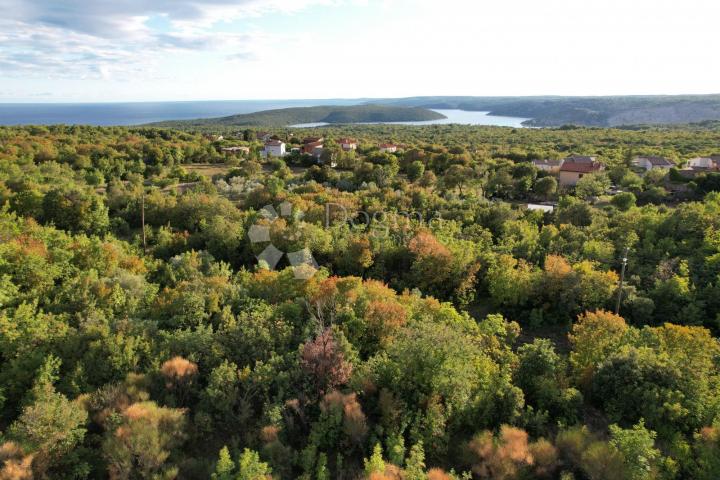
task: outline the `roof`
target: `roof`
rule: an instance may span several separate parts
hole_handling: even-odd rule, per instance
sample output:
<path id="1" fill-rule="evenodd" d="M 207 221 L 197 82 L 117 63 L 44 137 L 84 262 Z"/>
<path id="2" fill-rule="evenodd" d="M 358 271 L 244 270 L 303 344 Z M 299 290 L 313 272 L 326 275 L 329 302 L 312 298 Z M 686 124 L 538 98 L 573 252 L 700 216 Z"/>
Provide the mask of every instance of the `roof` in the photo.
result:
<path id="1" fill-rule="evenodd" d="M 603 167 L 601 163 L 595 162 L 589 162 L 565 161 L 559 170 L 562 172 L 585 173 L 589 173 L 601 170 Z"/>
<path id="2" fill-rule="evenodd" d="M 325 139 L 324 138 L 320 136 L 321 137 L 307 137 L 303 139 L 303 143 L 305 144 L 321 142 Z"/>
<path id="3" fill-rule="evenodd" d="M 551 205 L 547 205 L 528 203 L 527 205 L 527 209 L 530 210 L 538 210 L 546 212 L 553 212 L 555 208 Z"/>
<path id="4" fill-rule="evenodd" d="M 344 144 L 353 144 L 358 142 L 354 139 L 348 138 L 341 138 L 337 140 L 337 143 Z"/>
<path id="5" fill-rule="evenodd" d="M 397 148 L 397 145 L 390 143 L 384 143 L 379 145 L 379 148 Z"/>
<path id="6" fill-rule="evenodd" d="M 256 133 L 256 136 L 259 140 L 260 139 L 266 136 L 270 135 L 270 133 L 268 132 L 260 131 Z"/>
<path id="7" fill-rule="evenodd" d="M 692 164 L 693 162 L 704 161 L 703 163 L 707 164 L 708 167 L 704 166 L 702 167 L 692 166 L 692 168 L 716 168 L 720 167 L 720 155 L 713 155 L 709 156 L 701 157 L 696 157 L 689 160 L 687 164 Z"/>
<path id="8" fill-rule="evenodd" d="M 561 160 L 543 159 L 537 159 L 532 161 L 533 165 L 539 165 L 556 167 L 560 166 L 563 162 Z"/>
<path id="9" fill-rule="evenodd" d="M 279 146 L 284 144 L 285 143 L 279 140 L 269 140 L 265 142 L 265 146 Z"/>
<path id="10" fill-rule="evenodd" d="M 672 166 L 675 164 L 664 157 L 656 156 L 640 156 L 635 159 L 639 161 L 645 159 L 654 166 Z"/>
<path id="11" fill-rule="evenodd" d="M 569 156 L 565 159 L 566 162 L 587 163 L 591 163 L 596 162 L 597 158 L 597 157 L 593 156 L 575 155 L 574 154 Z"/>

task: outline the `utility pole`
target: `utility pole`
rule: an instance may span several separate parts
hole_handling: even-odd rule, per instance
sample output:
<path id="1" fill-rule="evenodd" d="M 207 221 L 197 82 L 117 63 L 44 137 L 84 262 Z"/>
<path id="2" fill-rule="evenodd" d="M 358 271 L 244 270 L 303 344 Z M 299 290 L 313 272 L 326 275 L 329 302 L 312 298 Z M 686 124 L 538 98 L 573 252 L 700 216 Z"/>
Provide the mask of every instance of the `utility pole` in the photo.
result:
<path id="1" fill-rule="evenodd" d="M 618 291 L 615 313 L 616 315 L 619 314 L 620 307 L 622 295 L 622 291 L 624 280 L 625 273 L 628 260 L 629 247 L 626 247 L 625 250 L 624 255 L 622 259 L 622 265 Z"/>
<path id="2" fill-rule="evenodd" d="M 143 246 L 143 250 L 146 255 L 147 251 L 146 236 L 145 227 L 145 189 L 143 184 L 141 200 L 141 214 L 142 234 Z"/>

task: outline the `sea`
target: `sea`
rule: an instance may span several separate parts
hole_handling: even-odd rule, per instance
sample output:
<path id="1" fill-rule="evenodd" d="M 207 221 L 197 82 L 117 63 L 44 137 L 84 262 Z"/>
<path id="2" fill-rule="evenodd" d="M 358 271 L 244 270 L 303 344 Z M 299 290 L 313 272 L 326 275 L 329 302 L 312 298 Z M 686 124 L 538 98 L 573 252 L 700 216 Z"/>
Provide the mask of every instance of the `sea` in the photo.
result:
<path id="1" fill-rule="evenodd" d="M 47 125 L 60 124 L 75 125 L 120 126 L 138 125 L 161 121 L 219 117 L 237 114 L 251 113 L 264 110 L 325 105 L 355 105 L 368 102 L 367 99 L 350 100 L 346 99 L 303 99 L 301 100 L 251 100 L 205 101 L 131 102 L 93 103 L 0 103 L 0 125 Z M 521 127 L 526 118 L 493 116 L 485 112 L 474 112 L 459 110 L 435 110 L 445 115 L 446 119 L 416 122 L 392 122 L 411 125 L 448 124 L 453 123 L 477 125 L 493 125 Z M 299 127 L 323 126 L 322 123 L 293 125 Z"/>

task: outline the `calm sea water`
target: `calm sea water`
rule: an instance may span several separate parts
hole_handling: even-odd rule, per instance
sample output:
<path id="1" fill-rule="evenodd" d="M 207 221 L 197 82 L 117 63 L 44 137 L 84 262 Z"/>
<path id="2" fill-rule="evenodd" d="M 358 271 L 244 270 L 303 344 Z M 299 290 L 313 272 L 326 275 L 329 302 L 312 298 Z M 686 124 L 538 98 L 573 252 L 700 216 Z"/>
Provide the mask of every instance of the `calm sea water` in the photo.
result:
<path id="1" fill-rule="evenodd" d="M 423 121 L 389 122 L 381 122 L 386 124 L 419 125 L 448 124 L 480 125 L 503 126 L 522 128 L 522 122 L 530 119 L 526 118 L 489 115 L 489 112 L 475 111 L 468 111 L 453 109 L 432 109 L 446 116 L 447 118 L 435 120 Z M 296 124 L 291 127 L 304 128 L 309 128 L 329 125 L 323 122 L 315 122 L 317 123 Z M 370 122 L 373 123 L 381 123 L 379 122 Z"/>
<path id="2" fill-rule="evenodd" d="M 148 102 L 110 103 L 0 103 L 0 125 L 18 125 L 29 124 L 42 125 L 59 124 L 112 125 L 135 125 L 167 120 L 177 120 L 218 117 L 272 109 L 324 105 L 351 105 L 361 103 L 363 100 L 255 100 L 219 101 Z"/>
<path id="3" fill-rule="evenodd" d="M 166 120 L 176 120 L 218 117 L 272 109 L 324 105 L 355 105 L 365 101 L 341 99 L 319 100 L 308 99 L 306 100 L 260 100 L 214 101 L 160 102 L 101 103 L 0 103 L 0 125 L 26 125 L 77 124 L 107 126 L 112 125 L 136 125 Z M 491 116 L 484 112 L 473 112 L 458 110 L 436 110 L 449 118 L 439 120 L 416 122 L 393 122 L 411 125 L 446 124 L 453 123 L 479 125 L 495 125 L 520 127 L 525 118 Z M 324 124 L 305 124 L 300 126 L 320 126 Z"/>

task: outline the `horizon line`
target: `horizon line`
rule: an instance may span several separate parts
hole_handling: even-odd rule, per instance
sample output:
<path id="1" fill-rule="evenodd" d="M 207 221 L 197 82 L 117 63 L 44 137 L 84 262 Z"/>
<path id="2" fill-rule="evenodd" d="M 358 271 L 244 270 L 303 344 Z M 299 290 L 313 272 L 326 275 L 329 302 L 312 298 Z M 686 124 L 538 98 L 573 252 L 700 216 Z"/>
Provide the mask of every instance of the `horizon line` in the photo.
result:
<path id="1" fill-rule="evenodd" d="M 338 97 L 316 98 L 261 98 L 255 99 L 251 98 L 229 99 L 155 100 L 116 100 L 80 101 L 59 100 L 55 101 L 47 100 L 31 100 L 7 101 L 0 99 L 0 105 L 72 105 L 95 104 L 118 104 L 183 103 L 210 102 L 268 102 L 291 101 L 361 101 L 384 100 L 398 100 L 416 98 L 599 98 L 622 97 L 696 97 L 719 96 L 720 92 L 711 93 L 684 93 L 650 94 L 639 93 L 627 94 L 579 95 L 547 94 L 513 95 L 415 95 L 395 97 L 391 96 L 371 97 Z"/>

